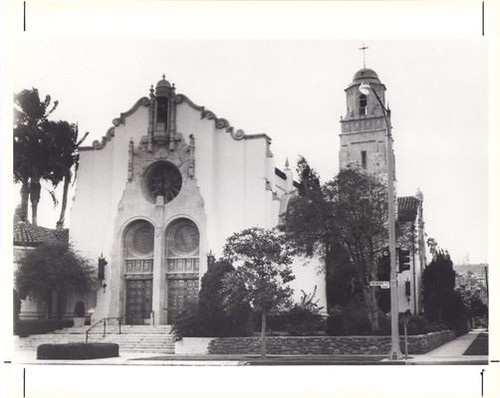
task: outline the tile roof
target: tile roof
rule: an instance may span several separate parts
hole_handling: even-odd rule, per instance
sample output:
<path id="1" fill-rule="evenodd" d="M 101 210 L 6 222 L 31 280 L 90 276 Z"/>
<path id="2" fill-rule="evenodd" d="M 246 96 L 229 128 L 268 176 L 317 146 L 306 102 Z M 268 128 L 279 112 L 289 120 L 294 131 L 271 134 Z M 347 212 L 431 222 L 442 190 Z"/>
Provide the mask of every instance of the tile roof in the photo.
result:
<path id="1" fill-rule="evenodd" d="M 403 222 L 414 222 L 416 219 L 418 211 L 420 205 L 420 201 L 416 197 L 412 196 L 407 196 L 403 197 L 397 197 L 398 213 L 398 221 Z"/>
<path id="2" fill-rule="evenodd" d="M 44 242 L 56 240 L 68 242 L 69 233 L 69 229 L 51 229 L 39 226 L 35 226 L 27 222 L 14 222 L 13 234 L 14 246 L 36 246 Z"/>

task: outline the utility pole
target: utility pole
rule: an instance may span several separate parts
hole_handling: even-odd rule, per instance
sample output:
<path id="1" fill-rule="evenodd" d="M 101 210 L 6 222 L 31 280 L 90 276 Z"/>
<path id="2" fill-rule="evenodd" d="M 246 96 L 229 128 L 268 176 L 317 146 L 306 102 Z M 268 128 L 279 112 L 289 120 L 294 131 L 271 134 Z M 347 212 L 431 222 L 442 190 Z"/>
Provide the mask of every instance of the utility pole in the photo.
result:
<path id="1" fill-rule="evenodd" d="M 390 286 L 391 308 L 391 350 L 389 354 L 389 359 L 402 359 L 402 354 L 400 349 L 399 328 L 399 323 L 398 319 L 399 315 L 399 305 L 397 278 L 396 241 L 395 221 L 396 223 L 395 210 L 394 179 L 394 163 L 390 117 L 390 109 L 386 108 L 376 91 L 368 83 L 362 82 L 359 87 L 359 90 L 362 94 L 367 95 L 372 92 L 383 110 L 387 130 L 386 139 L 386 144 L 388 172 L 388 211 L 389 233 L 390 269 Z"/>

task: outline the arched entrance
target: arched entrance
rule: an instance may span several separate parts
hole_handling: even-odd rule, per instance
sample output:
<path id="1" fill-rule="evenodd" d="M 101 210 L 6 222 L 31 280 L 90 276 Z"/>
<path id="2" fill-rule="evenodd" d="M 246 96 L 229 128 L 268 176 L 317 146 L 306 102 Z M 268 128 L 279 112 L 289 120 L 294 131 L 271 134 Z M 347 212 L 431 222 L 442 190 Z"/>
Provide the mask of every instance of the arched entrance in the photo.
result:
<path id="1" fill-rule="evenodd" d="M 125 315 L 127 324 L 142 324 L 149 323 L 152 310 L 152 295 L 154 240 L 154 228 L 149 222 L 142 220 L 138 220 L 131 223 L 126 229 L 123 240 L 125 291 Z"/>
<path id="2" fill-rule="evenodd" d="M 166 230 L 165 239 L 165 252 L 167 276 L 167 321 L 169 324 L 173 323 L 182 310 L 190 303 L 196 302 L 198 296 L 199 284 L 199 276 L 200 234 L 198 229 L 194 222 L 186 218 L 179 218 L 170 223 Z"/>

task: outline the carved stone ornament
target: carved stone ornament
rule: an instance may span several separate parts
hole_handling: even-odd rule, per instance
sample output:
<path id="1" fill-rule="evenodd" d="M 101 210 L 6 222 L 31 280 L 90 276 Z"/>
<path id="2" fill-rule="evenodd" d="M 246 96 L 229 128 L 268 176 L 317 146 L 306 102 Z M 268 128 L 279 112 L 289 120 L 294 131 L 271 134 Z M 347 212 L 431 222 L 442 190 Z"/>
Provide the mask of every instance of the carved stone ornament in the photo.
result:
<path id="1" fill-rule="evenodd" d="M 235 131 L 231 132 L 232 137 L 236 140 L 240 140 L 244 138 L 245 134 L 243 130 L 242 129 L 238 129 Z"/>

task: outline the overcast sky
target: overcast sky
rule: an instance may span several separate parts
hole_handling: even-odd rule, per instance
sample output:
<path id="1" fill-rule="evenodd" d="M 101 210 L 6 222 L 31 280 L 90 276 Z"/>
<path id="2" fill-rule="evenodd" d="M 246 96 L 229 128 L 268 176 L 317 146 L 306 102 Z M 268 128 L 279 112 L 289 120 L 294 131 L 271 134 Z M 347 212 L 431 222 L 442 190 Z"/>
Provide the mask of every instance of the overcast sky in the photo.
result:
<path id="1" fill-rule="evenodd" d="M 88 40 L 32 40 L 19 43 L 13 81 L 14 91 L 36 86 L 42 95 L 49 94 L 61 103 L 52 117 L 79 123 L 80 131 L 90 131 L 86 145 L 105 134 L 113 118 L 126 111 L 141 97 L 148 95 L 150 85 L 156 83 L 164 72 L 168 81 L 175 83 L 177 90 L 248 133 L 266 133 L 271 137 L 276 166 L 282 168 L 286 158 L 294 165 L 299 155 L 304 155 L 325 181 L 338 172 L 340 116 L 345 114 L 345 89 L 356 71 L 362 67 L 361 41 L 316 40 L 312 41 L 240 41 Z M 419 187 L 424 195 L 424 213 L 427 233 L 438 241 L 440 246 L 449 250 L 455 262 L 462 262 L 468 255 L 470 262 L 487 262 L 488 183 L 487 48 L 483 40 L 441 40 L 425 41 L 395 40 L 391 41 L 367 41 L 366 66 L 375 70 L 387 88 L 387 98 L 392 110 L 399 195 L 413 195 Z M 54 226 L 57 215 L 46 194 L 39 218 L 42 225 Z"/>

